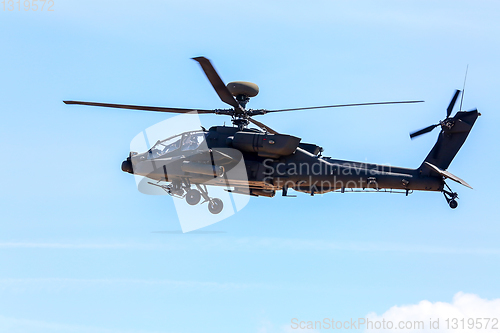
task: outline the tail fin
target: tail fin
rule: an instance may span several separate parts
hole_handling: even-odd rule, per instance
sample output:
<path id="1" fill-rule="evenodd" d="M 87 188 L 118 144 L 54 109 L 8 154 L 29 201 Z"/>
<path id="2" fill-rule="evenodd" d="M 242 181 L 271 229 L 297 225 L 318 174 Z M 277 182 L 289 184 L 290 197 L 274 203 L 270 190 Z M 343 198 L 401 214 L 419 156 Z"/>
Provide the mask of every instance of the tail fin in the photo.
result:
<path id="1" fill-rule="evenodd" d="M 436 143 L 418 170 L 424 175 L 429 175 L 437 173 L 433 168 L 429 167 L 428 164 L 435 166 L 441 170 L 445 170 L 447 169 L 467 138 L 477 118 L 480 114 L 477 110 L 467 111 L 469 112 L 460 111 L 453 117 L 441 122 L 441 127 L 442 129 Z"/>

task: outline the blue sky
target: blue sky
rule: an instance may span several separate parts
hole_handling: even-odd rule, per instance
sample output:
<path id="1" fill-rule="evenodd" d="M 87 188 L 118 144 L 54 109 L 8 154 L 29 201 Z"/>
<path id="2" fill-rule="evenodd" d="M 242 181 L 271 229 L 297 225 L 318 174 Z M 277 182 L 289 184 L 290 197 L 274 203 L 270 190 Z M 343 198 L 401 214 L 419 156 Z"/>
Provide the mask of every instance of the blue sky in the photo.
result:
<path id="1" fill-rule="evenodd" d="M 328 317 L 346 319 L 384 313 L 392 307 L 429 301 L 450 303 L 458 292 L 473 294 L 485 301 L 500 298 L 498 282 L 500 249 L 495 170 L 500 161 L 497 101 L 499 81 L 499 4 L 495 1 L 315 1 L 232 2 L 228 1 L 120 1 L 55 1 L 54 12 L 0 11 L 2 35 L 0 94 L 3 190 L 0 194 L 0 332 L 234 332 L 287 332 L 291 319 L 318 320 Z M 241 212 L 196 233 L 181 234 L 172 199 L 164 196 L 146 196 L 137 191 L 133 177 L 120 171 L 120 163 L 128 154 L 130 141 L 137 133 L 171 116 L 145 112 L 65 106 L 63 99 L 194 108 L 225 108 L 192 58 L 202 55 L 211 59 L 225 81 L 244 80 L 258 83 L 261 92 L 248 107 L 272 109 L 318 105 L 418 99 L 427 101 L 421 104 L 304 111 L 256 118 L 280 132 L 295 135 L 324 147 L 326 156 L 417 168 L 435 143 L 437 131 L 410 141 L 408 133 L 442 120 L 454 90 L 462 88 L 466 65 L 469 69 L 463 109 L 478 108 L 482 115 L 449 170 L 473 186 L 474 190 L 450 184 L 460 195 L 459 209 L 451 211 L 440 193 L 415 193 L 409 196 L 384 194 L 331 194 L 312 197 L 300 193 L 297 198 L 253 198 Z M 206 128 L 229 119 L 214 115 L 201 118 Z"/>

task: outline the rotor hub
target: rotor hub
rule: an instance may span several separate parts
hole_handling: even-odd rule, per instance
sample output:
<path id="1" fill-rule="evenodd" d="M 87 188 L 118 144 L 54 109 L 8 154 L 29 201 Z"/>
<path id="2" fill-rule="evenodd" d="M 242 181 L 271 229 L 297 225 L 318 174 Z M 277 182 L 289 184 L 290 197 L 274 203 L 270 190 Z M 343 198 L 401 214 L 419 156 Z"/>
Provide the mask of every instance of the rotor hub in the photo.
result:
<path id="1" fill-rule="evenodd" d="M 232 121 L 233 125 L 237 127 L 238 127 L 239 130 L 243 130 L 244 128 L 248 126 L 249 122 L 250 121 L 246 118 L 233 118 Z"/>

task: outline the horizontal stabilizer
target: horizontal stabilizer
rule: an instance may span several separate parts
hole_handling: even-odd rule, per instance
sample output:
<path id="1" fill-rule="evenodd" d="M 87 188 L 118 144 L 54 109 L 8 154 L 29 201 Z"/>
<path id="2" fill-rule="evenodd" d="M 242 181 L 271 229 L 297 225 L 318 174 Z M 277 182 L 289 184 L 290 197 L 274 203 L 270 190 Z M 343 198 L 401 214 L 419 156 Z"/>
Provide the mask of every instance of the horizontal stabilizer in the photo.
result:
<path id="1" fill-rule="evenodd" d="M 472 189 L 472 188 L 470 185 L 460 178 L 448 172 L 449 171 L 442 170 L 436 166 L 428 162 L 425 162 L 426 165 L 439 174 L 448 179 L 450 179 L 460 184 Z"/>

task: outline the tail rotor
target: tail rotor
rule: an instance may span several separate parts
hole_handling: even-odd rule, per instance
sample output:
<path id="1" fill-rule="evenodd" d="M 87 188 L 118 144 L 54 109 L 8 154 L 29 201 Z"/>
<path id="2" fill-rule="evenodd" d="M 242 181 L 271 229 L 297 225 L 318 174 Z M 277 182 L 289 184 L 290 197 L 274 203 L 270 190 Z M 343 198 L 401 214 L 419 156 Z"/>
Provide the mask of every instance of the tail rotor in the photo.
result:
<path id="1" fill-rule="evenodd" d="M 445 119 L 436 124 L 432 125 L 429 126 L 417 131 L 410 134 L 410 138 L 413 139 L 416 137 L 426 133 L 430 132 L 435 128 L 439 126 L 447 126 L 449 120 L 454 107 L 459 96 L 461 92 L 460 90 L 456 90 L 449 105 L 447 109 L 447 115 Z"/>

